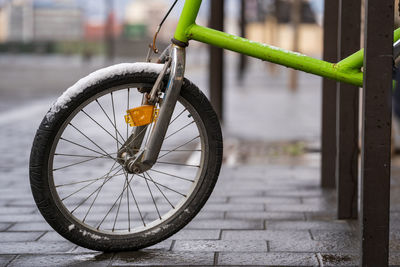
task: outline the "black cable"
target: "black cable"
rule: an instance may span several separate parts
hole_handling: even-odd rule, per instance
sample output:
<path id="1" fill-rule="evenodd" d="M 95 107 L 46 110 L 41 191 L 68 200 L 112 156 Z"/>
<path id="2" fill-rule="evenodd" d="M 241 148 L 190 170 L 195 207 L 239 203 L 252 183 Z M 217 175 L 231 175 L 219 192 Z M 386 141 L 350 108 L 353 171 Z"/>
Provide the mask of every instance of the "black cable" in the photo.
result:
<path id="1" fill-rule="evenodd" d="M 161 28 L 165 21 L 172 11 L 175 6 L 179 0 L 175 0 L 171 7 L 170 8 L 167 13 L 164 17 L 160 24 L 159 23 L 159 28 Z"/>
<path id="2" fill-rule="evenodd" d="M 158 34 L 160 31 L 162 26 L 179 0 L 175 0 L 171 7 L 170 8 L 167 13 L 164 17 L 159 25 L 153 38 L 153 41 L 151 45 L 150 43 L 150 47 L 153 51 L 153 52 L 157 54 L 158 52 L 158 48 L 156 46 L 156 41 Z M 151 55 L 150 56 L 150 52 L 147 57 L 147 60 L 149 60 Z"/>

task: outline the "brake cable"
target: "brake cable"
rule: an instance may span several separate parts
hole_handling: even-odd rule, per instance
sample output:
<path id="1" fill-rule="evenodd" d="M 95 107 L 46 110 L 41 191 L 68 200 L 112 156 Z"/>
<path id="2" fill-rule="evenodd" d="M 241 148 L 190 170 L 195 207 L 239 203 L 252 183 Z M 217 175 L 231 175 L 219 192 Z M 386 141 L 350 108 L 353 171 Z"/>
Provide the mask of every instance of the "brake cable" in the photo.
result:
<path id="1" fill-rule="evenodd" d="M 176 5 L 179 0 L 175 0 L 173 4 L 171 6 L 166 14 L 163 18 L 161 22 L 158 26 L 154 36 L 152 44 L 149 45 L 149 49 L 146 61 L 150 62 L 152 53 L 158 54 L 159 52 L 159 51 L 156 45 L 156 41 L 159 33 L 163 25 L 170 14 Z"/>

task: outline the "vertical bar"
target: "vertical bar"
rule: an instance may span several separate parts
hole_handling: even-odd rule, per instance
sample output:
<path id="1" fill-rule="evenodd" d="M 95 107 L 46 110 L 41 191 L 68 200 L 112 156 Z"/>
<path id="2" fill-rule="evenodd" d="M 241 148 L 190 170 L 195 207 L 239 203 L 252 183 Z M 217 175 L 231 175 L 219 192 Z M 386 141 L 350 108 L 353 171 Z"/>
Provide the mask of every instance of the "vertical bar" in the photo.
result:
<path id="1" fill-rule="evenodd" d="M 246 16 L 246 4 L 245 0 L 240 0 L 241 7 L 240 8 L 240 20 L 239 24 L 240 30 L 240 36 L 246 38 L 246 23 L 247 25 Z M 247 59 L 246 55 L 242 54 L 239 55 L 238 75 L 238 81 L 242 83 L 244 76 L 247 65 Z"/>
<path id="2" fill-rule="evenodd" d="M 300 28 L 301 20 L 302 0 L 293 0 L 291 4 L 291 22 L 293 34 L 292 52 L 293 51 L 298 52 L 299 50 Z M 298 88 L 298 71 L 291 68 L 290 72 L 289 85 L 289 89 L 292 91 L 296 91 Z"/>
<path id="3" fill-rule="evenodd" d="M 338 82 L 324 78 L 322 86 L 322 108 L 321 151 L 321 186 L 324 188 L 335 188 L 335 178 L 336 146 L 336 83 Z M 325 0 L 324 13 L 324 45 L 323 60 L 331 62 L 337 62 L 338 40 L 338 22 L 339 0 Z"/>
<path id="4" fill-rule="evenodd" d="M 113 61 L 115 57 L 115 50 L 114 29 L 114 1 L 112 0 L 106 0 L 105 7 L 106 5 L 106 16 L 105 35 L 106 57 L 109 61 Z"/>
<path id="5" fill-rule="evenodd" d="M 362 166 L 361 199 L 361 217 L 360 221 L 361 227 L 361 266 L 388 266 L 389 246 L 390 177 L 391 155 L 390 151 L 391 143 L 391 102 L 393 38 L 394 4 L 393 0 L 366 0 L 365 13 L 366 12 L 364 70 L 363 111 Z"/>
<path id="6" fill-rule="evenodd" d="M 223 49 L 215 47 L 210 47 L 210 65 L 209 69 L 210 97 L 211 102 L 220 120 L 223 121 L 223 97 L 224 75 L 224 60 Z M 224 0 L 212 0 L 211 3 L 211 8 L 210 27 L 217 30 L 223 31 L 224 25 Z"/>
<path id="7" fill-rule="evenodd" d="M 337 205 L 337 215 L 338 219 L 356 219 L 358 216 L 358 177 L 359 133 L 359 87 L 347 84 L 339 83 L 337 93 L 337 154 L 336 165 Z M 360 49 L 361 2 L 361 0 L 340 0 L 339 5 L 339 33 L 338 52 L 339 60 L 343 59 Z"/>

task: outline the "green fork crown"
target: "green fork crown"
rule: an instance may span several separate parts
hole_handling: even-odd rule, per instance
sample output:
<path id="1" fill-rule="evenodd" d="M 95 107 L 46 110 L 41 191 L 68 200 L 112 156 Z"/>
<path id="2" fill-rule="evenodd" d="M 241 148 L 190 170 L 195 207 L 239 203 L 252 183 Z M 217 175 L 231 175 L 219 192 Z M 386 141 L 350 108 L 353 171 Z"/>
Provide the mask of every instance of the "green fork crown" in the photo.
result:
<path id="1" fill-rule="evenodd" d="M 202 1 L 203 0 L 186 0 L 174 37 L 177 40 L 186 43 L 190 40 L 194 40 L 211 45 L 243 54 L 263 60 L 327 78 L 361 87 L 363 86 L 363 74 L 362 70 L 364 58 L 364 49 L 360 50 L 337 63 L 332 63 L 318 59 L 299 53 L 285 50 L 280 48 L 265 44 L 248 40 L 248 39 L 200 26 L 195 23 Z M 394 42 L 400 39 L 400 27 L 394 31 Z"/>

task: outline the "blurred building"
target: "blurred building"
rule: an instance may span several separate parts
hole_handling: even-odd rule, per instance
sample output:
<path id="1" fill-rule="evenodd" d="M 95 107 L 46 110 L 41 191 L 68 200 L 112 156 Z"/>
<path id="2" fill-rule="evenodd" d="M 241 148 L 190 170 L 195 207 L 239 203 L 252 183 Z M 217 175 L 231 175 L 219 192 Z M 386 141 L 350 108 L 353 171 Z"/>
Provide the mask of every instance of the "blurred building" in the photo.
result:
<path id="1" fill-rule="evenodd" d="M 85 26 L 85 40 L 92 41 L 100 41 L 104 39 L 108 30 L 110 31 L 109 33 L 116 39 L 117 39 L 121 36 L 123 28 L 122 24 L 116 19 L 116 16 L 114 12 L 113 12 L 108 15 L 108 16 L 105 22 L 93 21 L 86 21 Z M 107 30 L 107 26 L 111 28 Z"/>
<path id="2" fill-rule="evenodd" d="M 166 13 L 168 9 L 168 3 L 164 0 L 154 0 L 150 1 L 144 0 L 132 0 L 126 7 L 124 23 L 124 36 L 128 39 L 141 39 L 145 37 L 153 35 L 157 28 L 163 17 Z M 167 21 L 163 32 L 168 32 L 169 25 L 171 24 L 171 19 Z M 161 33 L 160 38 L 163 39 L 163 33 Z"/>
<path id="3" fill-rule="evenodd" d="M 20 0 L 7 1 L 0 10 L 0 41 L 4 42 L 7 41 L 31 41 L 33 38 L 33 24 L 32 20 L 33 16 L 33 5 L 32 1 Z"/>
<path id="4" fill-rule="evenodd" d="M 246 15 L 248 20 L 247 29 L 247 37 L 252 40 L 280 47 L 288 50 L 292 50 L 295 42 L 294 37 L 294 29 L 291 20 L 292 4 L 292 0 L 246 0 Z M 300 25 L 298 25 L 299 36 L 298 45 L 298 51 L 307 54 L 315 56 L 322 54 L 323 32 L 321 25 L 318 24 L 317 13 L 312 7 L 310 0 L 303 0 L 301 4 L 300 15 Z"/>
<path id="5" fill-rule="evenodd" d="M 4 42 L 9 41 L 19 41 L 23 42 L 36 41 L 70 41 L 81 40 L 84 35 L 84 13 L 75 0 L 11 0 L 6 2 L 0 10 L 0 41 Z"/>

